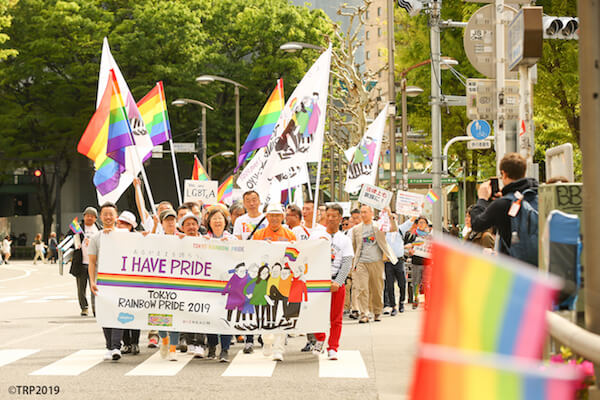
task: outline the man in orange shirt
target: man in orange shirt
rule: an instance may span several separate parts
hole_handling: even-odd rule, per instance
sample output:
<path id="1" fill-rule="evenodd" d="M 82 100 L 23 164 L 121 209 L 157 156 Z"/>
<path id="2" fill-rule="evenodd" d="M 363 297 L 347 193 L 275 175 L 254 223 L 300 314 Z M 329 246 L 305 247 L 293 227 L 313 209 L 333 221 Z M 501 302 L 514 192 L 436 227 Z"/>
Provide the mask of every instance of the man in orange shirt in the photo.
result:
<path id="1" fill-rule="evenodd" d="M 296 241 L 296 236 L 291 231 L 282 225 L 284 217 L 284 212 L 281 204 L 273 203 L 268 205 L 266 212 L 266 218 L 268 222 L 267 227 L 256 231 L 252 238 L 254 240 L 281 241 Z M 263 350 L 263 354 L 268 357 L 272 355 L 273 361 L 283 361 L 283 357 L 286 333 L 279 333 L 277 334 L 266 334 L 262 335 L 264 345 Z"/>

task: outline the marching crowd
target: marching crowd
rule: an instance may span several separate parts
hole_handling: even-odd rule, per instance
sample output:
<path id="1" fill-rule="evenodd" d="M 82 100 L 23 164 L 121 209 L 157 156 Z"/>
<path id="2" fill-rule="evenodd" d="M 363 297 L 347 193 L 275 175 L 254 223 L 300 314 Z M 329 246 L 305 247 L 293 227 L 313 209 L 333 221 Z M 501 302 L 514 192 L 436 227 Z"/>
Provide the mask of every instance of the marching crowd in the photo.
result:
<path id="1" fill-rule="evenodd" d="M 314 202 L 306 200 L 301 208 L 292 204 L 285 207 L 278 203 L 270 203 L 261 212 L 261 199 L 256 191 L 248 191 L 243 194 L 242 200 L 229 207 L 219 204 L 206 207 L 194 202 L 185 203 L 174 209 L 169 201 L 158 203 L 156 216 L 146 211 L 142 196 L 135 196 L 141 221 L 139 230 L 135 214 L 129 211 L 119 213 L 115 204 L 107 203 L 101 206 L 99 212 L 93 207 L 86 208 L 83 214 L 82 232 L 74 235 L 75 248 L 70 271 L 77 279 L 78 298 L 82 316 L 88 316 L 90 307 L 85 293 L 89 282 L 91 291 L 91 309 L 95 316 L 95 295 L 99 294 L 96 279 L 101 235 L 120 229 L 146 234 L 197 236 L 225 240 L 246 240 L 291 241 L 315 239 L 327 239 L 331 246 L 331 298 L 329 339 L 324 332 L 307 333 L 307 343 L 301 351 L 319 354 L 326 350 L 329 360 L 336 360 L 344 314 L 362 324 L 381 321 L 383 314 L 394 316 L 403 312 L 405 302 L 412 304 L 413 309 L 419 308 L 419 292 L 427 297 L 430 269 L 428 254 L 431 225 L 425 216 L 411 217 L 400 223 L 398 217 L 387 208 L 381 211 L 376 221 L 373 208 L 363 204 L 345 217 L 340 205 L 333 203 L 315 208 Z M 537 181 L 525 178 L 526 165 L 519 154 L 507 154 L 500 165 L 504 187 L 500 193 L 493 193 L 488 181 L 479 188 L 479 202 L 468 210 L 463 237 L 493 251 L 494 239 L 493 231 L 497 231 L 504 245 L 498 250 L 507 254 L 510 247 L 510 228 L 506 226 L 508 210 L 512 203 L 507 201 L 491 202 L 494 197 L 503 199 L 514 190 L 537 189 Z M 232 341 L 244 342 L 243 353 L 254 352 L 254 335 L 238 336 L 178 332 L 150 331 L 148 335 L 148 347 L 160 347 L 160 355 L 167 360 L 177 360 L 176 351 L 193 353 L 194 357 L 228 361 L 228 351 Z M 139 354 L 140 331 L 104 327 L 107 352 L 105 360 L 119 360 L 123 353 Z M 264 356 L 283 362 L 287 333 L 266 333 L 256 339 L 262 344 Z M 270 276 L 284 280 L 288 277 L 280 267 L 277 271 L 264 267 L 247 273 L 254 278 L 251 290 L 269 295 L 272 286 Z M 237 319 L 249 307 L 248 313 L 256 314 L 257 325 L 264 324 L 272 306 L 251 300 L 249 304 L 239 305 Z M 291 297 L 290 288 L 277 287 Z M 407 297 L 407 274 L 411 278 Z M 220 341 L 220 355 L 216 357 L 216 349 Z M 400 296 L 396 300 L 396 285 Z M 137 179 L 133 185 L 140 187 Z"/>

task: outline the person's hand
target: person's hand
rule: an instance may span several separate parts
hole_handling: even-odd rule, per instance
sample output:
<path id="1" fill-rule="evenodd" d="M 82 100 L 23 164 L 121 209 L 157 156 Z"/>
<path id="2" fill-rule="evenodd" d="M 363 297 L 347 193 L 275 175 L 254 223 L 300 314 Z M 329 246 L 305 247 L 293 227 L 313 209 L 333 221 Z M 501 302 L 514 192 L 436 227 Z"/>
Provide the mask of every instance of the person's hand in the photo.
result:
<path id="1" fill-rule="evenodd" d="M 332 293 L 334 293 L 338 291 L 340 287 L 340 285 L 336 282 L 332 282 L 331 287 L 330 289 Z"/>
<path id="2" fill-rule="evenodd" d="M 159 217 L 156 215 L 152 215 L 152 218 L 154 222 L 154 224 L 156 227 L 159 223 Z"/>
<path id="3" fill-rule="evenodd" d="M 98 296 L 98 289 L 97 285 L 95 281 L 94 282 L 90 281 L 90 289 L 92 293 L 96 296 Z"/>
<path id="4" fill-rule="evenodd" d="M 143 232 L 139 232 L 145 237 L 151 232 L 145 231 L 141 231 Z"/>
<path id="5" fill-rule="evenodd" d="M 138 185 L 139 187 L 141 183 L 139 179 L 139 178 L 135 177 L 133 180 L 133 185 L 137 187 Z"/>
<path id="6" fill-rule="evenodd" d="M 478 197 L 479 199 L 488 200 L 492 195 L 491 181 L 486 181 L 479 186 L 478 193 Z"/>
<path id="7" fill-rule="evenodd" d="M 111 232 L 112 230 L 113 229 L 105 228 L 104 227 L 103 231 L 106 235 L 107 234 Z"/>
<path id="8" fill-rule="evenodd" d="M 182 233 L 176 233 L 177 236 L 181 239 L 183 239 L 186 235 Z"/>
<path id="9" fill-rule="evenodd" d="M 227 237 L 223 237 L 219 240 L 224 241 L 228 241 L 228 238 Z"/>

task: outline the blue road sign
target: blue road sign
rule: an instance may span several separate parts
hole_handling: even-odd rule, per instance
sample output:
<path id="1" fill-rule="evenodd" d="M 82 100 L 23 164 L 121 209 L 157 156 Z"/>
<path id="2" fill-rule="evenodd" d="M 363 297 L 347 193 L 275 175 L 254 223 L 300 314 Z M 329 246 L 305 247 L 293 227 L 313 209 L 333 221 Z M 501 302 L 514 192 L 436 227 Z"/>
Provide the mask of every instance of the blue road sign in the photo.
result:
<path id="1" fill-rule="evenodd" d="M 471 122 L 467 127 L 467 131 L 468 135 L 473 137 L 475 139 L 479 140 L 483 140 L 490 136 L 491 132 L 491 126 L 487 121 L 483 120 L 475 120 Z"/>

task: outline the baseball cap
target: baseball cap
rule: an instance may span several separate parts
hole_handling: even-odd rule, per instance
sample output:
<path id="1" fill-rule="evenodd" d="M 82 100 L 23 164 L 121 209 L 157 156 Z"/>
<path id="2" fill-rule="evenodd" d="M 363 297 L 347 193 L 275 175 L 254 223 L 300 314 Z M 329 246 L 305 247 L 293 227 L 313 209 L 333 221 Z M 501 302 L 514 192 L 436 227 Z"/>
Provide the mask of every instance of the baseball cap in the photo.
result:
<path id="1" fill-rule="evenodd" d="M 123 211 L 117 219 L 119 221 L 121 221 L 130 224 L 134 229 L 137 227 L 137 223 L 136 218 L 130 211 Z"/>
<path id="2" fill-rule="evenodd" d="M 163 222 L 166 218 L 171 216 L 177 218 L 177 216 L 176 212 L 172 209 L 168 209 L 163 211 L 162 211 L 159 216 L 160 221 Z"/>
<path id="3" fill-rule="evenodd" d="M 201 222 L 199 218 L 197 216 L 190 212 L 187 212 L 179 221 L 179 226 L 182 227 L 183 227 L 184 222 L 188 219 L 192 218 L 196 220 L 199 225 L 201 224 Z"/>
<path id="4" fill-rule="evenodd" d="M 283 208 L 282 208 L 281 204 L 277 203 L 271 203 L 267 206 L 266 213 L 267 214 L 284 214 Z"/>

